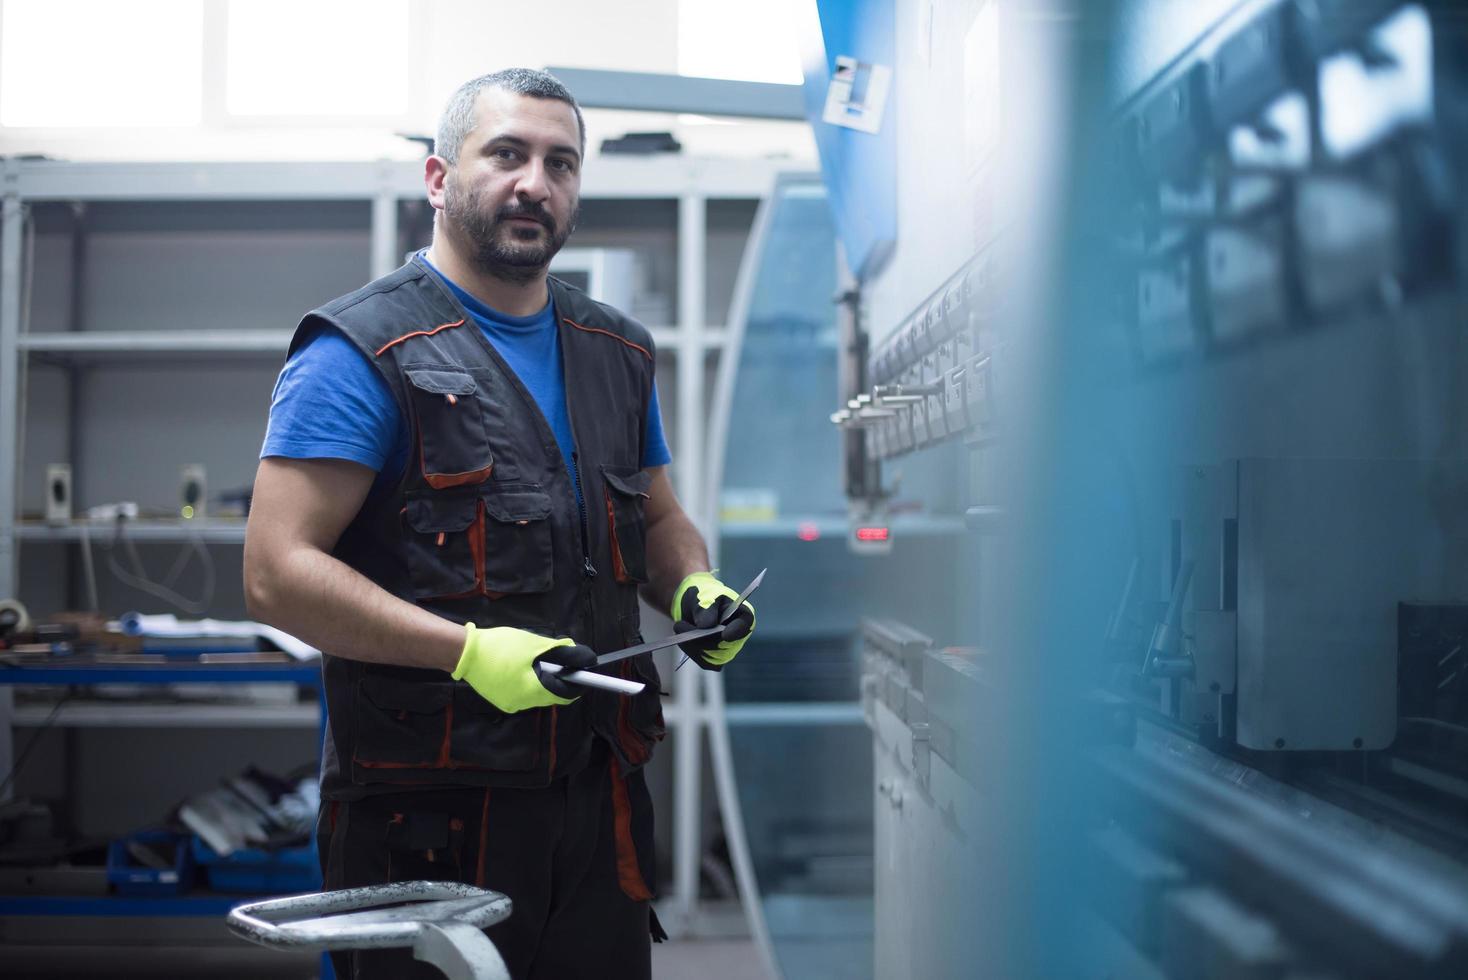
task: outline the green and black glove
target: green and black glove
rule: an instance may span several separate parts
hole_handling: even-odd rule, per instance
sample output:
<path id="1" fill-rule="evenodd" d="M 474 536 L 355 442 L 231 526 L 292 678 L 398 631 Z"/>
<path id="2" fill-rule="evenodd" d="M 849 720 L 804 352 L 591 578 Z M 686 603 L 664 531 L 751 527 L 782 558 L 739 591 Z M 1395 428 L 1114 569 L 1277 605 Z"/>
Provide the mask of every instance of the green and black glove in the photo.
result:
<path id="1" fill-rule="evenodd" d="M 554 639 L 511 627 L 479 629 L 469 622 L 463 651 L 451 677 L 468 682 L 475 691 L 503 712 L 511 713 L 537 707 L 570 704 L 579 694 L 575 687 L 558 676 L 538 670 L 536 665 L 542 660 L 561 665 L 567 673 L 596 666 L 596 653 L 568 638 Z"/>
<path id="2" fill-rule="evenodd" d="M 672 610 L 675 632 L 682 633 L 713 626 L 722 621 L 739 594 L 726 586 L 709 572 L 698 572 L 688 575 L 676 590 Z M 737 655 L 754 628 L 755 616 L 753 607 L 746 600 L 726 623 L 723 632 L 678 645 L 686 654 L 703 668 L 718 671 Z"/>

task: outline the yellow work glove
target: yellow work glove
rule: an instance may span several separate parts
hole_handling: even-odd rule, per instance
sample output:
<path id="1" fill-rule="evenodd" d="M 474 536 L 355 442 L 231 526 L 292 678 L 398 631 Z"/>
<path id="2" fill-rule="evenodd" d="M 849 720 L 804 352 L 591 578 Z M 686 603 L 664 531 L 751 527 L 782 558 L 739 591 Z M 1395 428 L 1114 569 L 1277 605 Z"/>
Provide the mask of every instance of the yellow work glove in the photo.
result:
<path id="1" fill-rule="evenodd" d="M 591 668 L 597 664 L 594 652 L 568 638 L 554 639 L 511 627 L 478 629 L 470 622 L 466 627 L 465 644 L 452 678 L 468 682 L 475 691 L 504 713 L 513 713 L 531 708 L 569 704 L 580 694 L 574 687 L 554 674 L 540 672 L 536 666 L 541 660 L 562 665 L 566 672 Z"/>
<path id="2" fill-rule="evenodd" d="M 676 633 L 681 633 L 712 626 L 722 621 L 739 594 L 726 586 L 709 572 L 696 572 L 686 577 L 676 590 L 671 615 Z M 718 671 L 738 654 L 755 625 L 755 614 L 752 606 L 746 600 L 726 623 L 722 634 L 715 634 L 680 645 L 681 649 L 703 668 Z"/>

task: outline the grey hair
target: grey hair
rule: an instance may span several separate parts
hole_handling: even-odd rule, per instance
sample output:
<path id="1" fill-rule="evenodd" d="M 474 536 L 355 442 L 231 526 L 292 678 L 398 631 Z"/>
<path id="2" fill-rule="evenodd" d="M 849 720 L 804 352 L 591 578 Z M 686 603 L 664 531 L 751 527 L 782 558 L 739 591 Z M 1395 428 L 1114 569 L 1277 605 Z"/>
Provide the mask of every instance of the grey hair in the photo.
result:
<path id="1" fill-rule="evenodd" d="M 558 79 L 545 71 L 523 68 L 510 68 L 477 77 L 461 85 L 450 98 L 440 118 L 433 151 L 451 164 L 456 164 L 460 148 L 477 123 L 475 108 L 478 96 L 485 89 L 496 88 L 525 96 L 562 101 L 572 107 L 578 124 L 581 155 L 585 155 L 585 124 L 580 108 L 569 91 Z"/>

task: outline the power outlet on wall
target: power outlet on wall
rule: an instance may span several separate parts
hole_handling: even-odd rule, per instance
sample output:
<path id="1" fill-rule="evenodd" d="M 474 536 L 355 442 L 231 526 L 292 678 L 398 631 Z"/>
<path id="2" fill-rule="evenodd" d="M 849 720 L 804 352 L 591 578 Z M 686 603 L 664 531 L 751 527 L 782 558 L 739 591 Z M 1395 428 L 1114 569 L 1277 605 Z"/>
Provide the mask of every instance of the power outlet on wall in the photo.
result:
<path id="1" fill-rule="evenodd" d="M 45 516 L 47 521 L 53 523 L 70 521 L 73 515 L 72 470 L 70 464 L 48 464 L 46 472 L 46 493 Z"/>
<path id="2" fill-rule="evenodd" d="M 180 514 L 184 519 L 201 518 L 205 516 L 207 497 L 207 484 L 204 464 L 187 464 L 181 467 L 180 492 Z"/>

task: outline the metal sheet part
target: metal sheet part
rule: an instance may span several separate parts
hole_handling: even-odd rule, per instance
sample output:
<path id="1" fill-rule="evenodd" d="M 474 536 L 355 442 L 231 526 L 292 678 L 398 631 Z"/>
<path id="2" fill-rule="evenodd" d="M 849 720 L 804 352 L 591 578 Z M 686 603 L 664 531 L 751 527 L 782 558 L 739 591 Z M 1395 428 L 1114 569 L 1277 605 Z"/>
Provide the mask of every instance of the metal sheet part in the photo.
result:
<path id="1" fill-rule="evenodd" d="M 638 655 L 651 652 L 709 636 L 722 632 L 723 624 L 682 633 L 677 633 L 652 641 L 602 655 L 597 658 L 597 665 L 602 666 L 620 661 Z"/>

